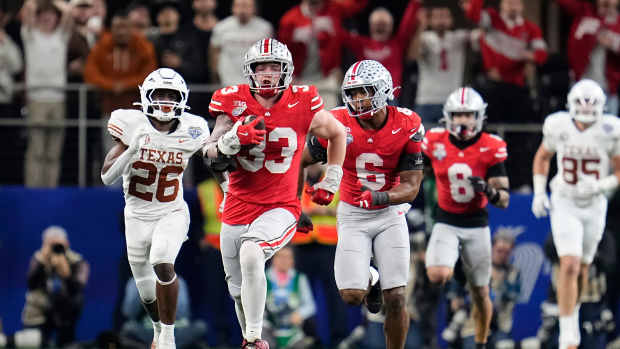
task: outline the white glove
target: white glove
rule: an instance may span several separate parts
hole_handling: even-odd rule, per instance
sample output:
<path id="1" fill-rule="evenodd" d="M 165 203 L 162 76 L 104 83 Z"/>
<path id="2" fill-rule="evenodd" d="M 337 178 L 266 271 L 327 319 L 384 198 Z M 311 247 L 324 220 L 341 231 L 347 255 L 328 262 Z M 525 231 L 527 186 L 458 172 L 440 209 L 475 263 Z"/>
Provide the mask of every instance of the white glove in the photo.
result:
<path id="1" fill-rule="evenodd" d="M 219 151 L 224 154 L 230 156 L 236 155 L 241 149 L 241 146 L 237 131 L 242 122 L 241 120 L 237 120 L 231 129 L 218 138 L 217 145 Z"/>
<path id="2" fill-rule="evenodd" d="M 601 189 L 599 183 L 599 181 L 592 176 L 580 176 L 576 185 L 575 194 L 578 199 L 590 199 L 595 196 L 601 193 Z"/>
<path id="3" fill-rule="evenodd" d="M 337 165 L 328 165 L 323 180 L 314 185 L 315 189 L 322 189 L 334 194 L 338 191 L 343 174 L 342 166 Z"/>
<path id="4" fill-rule="evenodd" d="M 550 207 L 549 199 L 546 193 L 534 194 L 531 208 L 532 212 L 536 218 L 546 217 L 548 215 L 548 211 Z"/>

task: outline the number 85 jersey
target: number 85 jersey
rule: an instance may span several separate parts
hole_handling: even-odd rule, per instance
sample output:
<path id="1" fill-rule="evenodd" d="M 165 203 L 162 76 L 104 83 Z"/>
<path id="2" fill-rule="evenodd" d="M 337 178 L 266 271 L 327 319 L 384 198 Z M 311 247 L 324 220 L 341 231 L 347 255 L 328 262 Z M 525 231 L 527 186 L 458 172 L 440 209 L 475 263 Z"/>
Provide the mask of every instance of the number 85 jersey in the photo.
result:
<path id="1" fill-rule="evenodd" d="M 444 128 L 432 128 L 426 135 L 422 143 L 422 151 L 431 161 L 436 180 L 438 206 L 443 210 L 453 214 L 469 214 L 482 211 L 486 207 L 488 200 L 484 194 L 475 192 L 468 179 L 471 175 L 484 178 L 496 176 L 490 169 L 506 160 L 507 156 L 506 144 L 500 137 L 483 132 L 480 133 L 471 140 L 465 142 L 457 140 Z"/>

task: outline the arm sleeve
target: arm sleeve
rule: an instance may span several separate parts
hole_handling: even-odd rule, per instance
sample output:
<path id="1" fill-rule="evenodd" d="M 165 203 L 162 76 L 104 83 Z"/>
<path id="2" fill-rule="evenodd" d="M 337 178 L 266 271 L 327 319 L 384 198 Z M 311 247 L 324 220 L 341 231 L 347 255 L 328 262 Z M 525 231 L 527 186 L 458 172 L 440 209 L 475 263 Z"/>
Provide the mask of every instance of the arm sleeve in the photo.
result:
<path id="1" fill-rule="evenodd" d="M 304 274 L 300 274 L 298 282 L 299 282 L 299 289 L 301 302 L 298 311 L 300 315 L 304 320 L 312 316 L 316 313 L 316 307 L 309 282 Z"/>
<path id="2" fill-rule="evenodd" d="M 507 176 L 507 173 L 504 160 L 501 162 L 497 163 L 488 168 L 486 176 L 487 180 L 488 178 L 497 177 L 503 177 Z"/>
<path id="3" fill-rule="evenodd" d="M 311 156 L 315 161 L 320 162 L 324 164 L 327 162 L 327 140 L 320 139 L 315 136 L 311 136 L 307 142 L 307 146 Z"/>
<path id="4" fill-rule="evenodd" d="M 530 41 L 530 46 L 534 51 L 534 57 L 536 64 L 541 65 L 546 61 L 548 56 L 547 47 L 546 43 L 542 35 L 542 33 L 539 27 L 532 23 L 530 29 L 532 37 Z"/>
<path id="5" fill-rule="evenodd" d="M 417 18 L 416 16 L 421 4 L 419 0 L 410 0 L 408 5 L 403 16 L 398 29 L 397 36 L 398 40 L 402 42 L 403 45 L 408 45 L 409 40 L 415 29 L 417 24 Z"/>

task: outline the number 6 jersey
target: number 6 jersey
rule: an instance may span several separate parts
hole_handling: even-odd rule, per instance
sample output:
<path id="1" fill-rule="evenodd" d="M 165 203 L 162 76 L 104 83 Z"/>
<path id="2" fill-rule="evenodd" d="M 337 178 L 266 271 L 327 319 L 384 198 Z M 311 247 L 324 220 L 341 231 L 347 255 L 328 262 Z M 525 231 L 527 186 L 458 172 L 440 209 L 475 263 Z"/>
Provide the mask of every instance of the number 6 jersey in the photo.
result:
<path id="1" fill-rule="evenodd" d="M 477 176 L 485 179 L 497 176 L 506 176 L 503 164 L 507 157 L 506 143 L 499 137 L 482 131 L 472 139 L 467 141 L 461 141 L 452 136 L 445 128 L 432 128 L 426 135 L 422 144 L 422 149 L 425 155 L 430 159 L 436 180 L 438 206 L 437 221 L 453 225 L 465 227 L 476 227 L 488 225 L 486 207 L 488 200 L 484 194 L 475 192 L 468 179 L 471 176 Z"/>
<path id="2" fill-rule="evenodd" d="M 598 180 L 610 174 L 610 158 L 620 154 L 620 120 L 614 115 L 604 115 L 592 125 L 583 131 L 579 130 L 567 112 L 558 112 L 548 116 L 545 120 L 543 127 L 543 145 L 549 151 L 557 153 L 557 162 L 558 172 L 551 182 L 551 191 L 572 197 L 577 183 L 582 176 L 593 176 Z"/>
<path id="3" fill-rule="evenodd" d="M 126 217 L 135 217 L 148 220 L 160 218 L 173 210 L 182 208 L 185 203 L 183 199 L 183 190 L 182 177 L 189 160 L 194 153 L 202 148 L 210 133 L 206 120 L 193 114 L 183 113 L 179 118 L 179 123 L 174 131 L 168 134 L 161 133 L 152 126 L 147 116 L 138 110 L 126 109 L 119 109 L 112 113 L 108 123 L 108 132 L 125 145 L 129 145 L 135 133 L 145 129 L 147 133 L 140 148 L 130 161 L 123 173 L 123 187 L 126 205 L 125 212 Z"/>

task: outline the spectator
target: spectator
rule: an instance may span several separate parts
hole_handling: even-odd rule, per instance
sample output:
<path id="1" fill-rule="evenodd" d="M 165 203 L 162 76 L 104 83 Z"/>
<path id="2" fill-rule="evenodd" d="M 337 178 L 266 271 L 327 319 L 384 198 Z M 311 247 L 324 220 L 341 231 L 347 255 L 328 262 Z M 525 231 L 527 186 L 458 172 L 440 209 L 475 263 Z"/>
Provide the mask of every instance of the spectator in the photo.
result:
<path id="1" fill-rule="evenodd" d="M 89 265 L 81 255 L 70 249 L 70 244 L 65 230 L 58 226 L 50 226 L 43 231 L 43 243 L 41 248 L 35 252 L 31 259 L 27 277 L 28 288 L 25 305 L 22 315 L 23 324 L 25 328 L 36 328 L 41 332 L 44 346 L 49 345 L 52 333 L 56 332 L 56 345 L 61 347 L 74 341 L 77 323 L 80 317 L 84 299 L 83 290 L 88 280 L 89 274 Z"/>
<path id="2" fill-rule="evenodd" d="M 200 52 L 204 54 L 205 59 L 210 59 L 209 49 L 212 31 L 218 23 L 218 19 L 215 14 L 215 10 L 217 6 L 217 0 L 193 0 L 192 4 L 195 14 L 192 23 L 193 23 L 193 27 L 199 38 L 200 44 L 197 48 Z M 216 82 L 215 70 L 209 69 L 208 81 L 212 82 Z M 210 66 L 210 61 L 205 61 L 205 66 Z"/>
<path id="3" fill-rule="evenodd" d="M 70 5 L 62 1 L 56 2 L 28 0 L 22 9 L 22 22 L 21 35 L 24 46 L 26 62 L 25 67 L 25 80 L 27 92 L 27 115 L 29 127 L 25 167 L 25 185 L 29 187 L 57 187 L 60 171 L 60 161 L 64 140 L 64 127 L 43 127 L 48 121 L 61 121 L 65 119 L 65 90 L 67 75 L 67 48 L 73 24 Z"/>
<path id="4" fill-rule="evenodd" d="M 391 13 L 387 9 L 380 7 L 372 11 L 369 17 L 369 22 L 370 36 L 357 35 L 344 30 L 344 45 L 356 54 L 356 60 L 376 60 L 385 66 L 391 74 L 393 81 L 395 87 L 401 87 L 403 75 L 403 62 L 406 58 L 408 62 L 410 57 L 406 57 L 407 49 L 415 31 L 417 24 L 416 18 L 418 10 L 421 6 L 421 0 L 410 0 L 401 20 L 397 33 L 393 36 L 394 28 L 394 19 Z"/>
<path id="5" fill-rule="evenodd" d="M 314 320 L 316 309 L 310 285 L 306 276 L 294 270 L 294 255 L 291 247 L 284 247 L 273 256 L 271 267 L 266 271 L 267 283 L 265 318 L 265 336 L 274 348 L 307 348 L 313 343 L 316 336 L 316 324 Z"/>
<path id="6" fill-rule="evenodd" d="M 219 81 L 223 86 L 235 85 L 248 82 L 240 68 L 244 65 L 243 58 L 245 53 L 252 43 L 264 38 L 273 36 L 273 29 L 271 24 L 265 20 L 255 15 L 256 11 L 256 7 L 255 0 L 233 0 L 232 9 L 232 15 L 219 22 L 213 29 L 209 51 L 209 63 L 211 71 L 214 76 L 213 81 Z"/>
<path id="7" fill-rule="evenodd" d="M 485 31 L 480 40 L 482 58 L 487 80 L 486 86 L 481 89 L 485 98 L 489 105 L 487 112 L 490 122 L 524 122 L 533 115 L 528 89 L 525 87 L 526 75 L 525 71 L 528 64 L 542 65 L 547 59 L 546 45 L 539 26 L 523 17 L 523 0 L 501 0 L 499 12 L 493 8 L 484 8 L 484 0 L 466 0 L 463 5 L 467 17 L 473 22 L 479 25 Z"/>
<path id="8" fill-rule="evenodd" d="M 618 87 L 620 83 L 620 17 L 618 11 L 618 0 L 596 0 L 594 4 L 588 1 L 574 0 L 555 0 L 565 12 L 574 18 L 568 43 L 567 51 L 572 77 L 576 81 L 585 78 L 593 79 L 601 85 L 608 96 L 607 110 L 614 115 L 618 112 Z"/>
<path id="9" fill-rule="evenodd" d="M 4 30 L 4 27 L 9 20 L 10 14 L 4 12 L 0 7 L 0 117 L 17 117 L 17 110 L 13 104 L 14 76 L 22 70 L 23 66 L 21 51 L 17 45 L 8 35 Z"/>
<path id="10" fill-rule="evenodd" d="M 153 27 L 151 17 L 150 8 L 146 2 L 135 1 L 129 5 L 128 10 L 128 16 L 131 26 L 134 31 L 143 35 L 152 42 L 156 39 L 158 34 L 157 29 Z"/>
<path id="11" fill-rule="evenodd" d="M 91 51 L 87 60 L 84 73 L 85 81 L 98 87 L 101 91 L 101 110 L 103 119 L 107 119 L 113 110 L 121 108 L 131 108 L 133 102 L 138 100 L 137 87 L 151 71 L 156 69 L 156 59 L 153 46 L 147 39 L 137 33 L 132 33 L 127 12 L 121 11 L 114 14 L 111 19 L 110 31 L 103 34 Z M 113 139 L 107 136 L 107 129 L 102 127 L 102 154 L 106 153 L 113 145 Z"/>
<path id="12" fill-rule="evenodd" d="M 72 10 L 72 14 L 74 22 L 74 29 L 69 42 L 68 53 L 68 80 L 75 82 L 83 82 L 83 71 L 90 49 L 94 44 L 96 40 L 95 34 L 89 29 L 87 25 L 92 15 L 93 11 L 93 0 L 71 0 Z"/>
<path id="13" fill-rule="evenodd" d="M 490 347 L 505 347 L 508 343 L 515 344 L 511 336 L 513 321 L 513 310 L 520 292 L 521 283 L 519 270 L 509 262 L 514 246 L 515 239 L 511 232 L 505 232 L 500 230 L 496 232 L 493 238 L 492 255 L 492 273 L 491 284 L 493 307 L 493 315 L 491 325 L 491 335 L 488 342 Z M 473 315 L 470 313 L 470 317 L 461 331 L 464 349 L 475 349 L 474 336 L 474 324 Z M 500 342 L 504 344 L 499 345 Z"/>
<path id="14" fill-rule="evenodd" d="M 340 69 L 343 43 L 342 26 L 342 21 L 363 9 L 367 5 L 368 0 L 302 0 L 301 4 L 294 7 L 285 13 L 281 19 L 278 36 L 283 43 L 287 45 L 292 54 L 295 69 L 294 74 L 297 82 L 316 85 L 325 103 L 325 108 L 332 108 L 339 104 L 342 73 Z"/>
<path id="15" fill-rule="evenodd" d="M 122 312 L 126 320 L 122 327 L 121 334 L 146 345 L 151 345 L 153 338 L 153 323 L 149 316 L 143 308 L 135 281 L 132 278 L 127 281 L 122 307 Z M 177 348 L 195 348 L 206 333 L 207 327 L 203 320 L 192 320 L 188 287 L 185 280 L 179 276 L 179 286 L 176 317 L 175 324 L 175 337 Z"/>
<path id="16" fill-rule="evenodd" d="M 206 70 L 207 66 L 206 61 L 206 51 L 195 49 L 201 46 L 200 38 L 194 30 L 181 30 L 181 16 L 177 2 L 165 2 L 158 9 L 156 17 L 159 30 L 159 36 L 155 43 L 155 47 L 160 66 L 174 69 L 181 74 L 188 83 L 200 83 L 207 80 Z"/>
<path id="17" fill-rule="evenodd" d="M 422 117 L 425 122 L 438 123 L 443 116 L 443 105 L 449 94 L 463 84 L 463 80 L 467 47 L 470 40 L 470 31 L 461 29 L 453 30 L 453 14 L 447 3 L 440 3 L 428 7 L 420 12 L 418 28 L 415 39 L 410 47 L 410 55 L 417 60 L 419 73 L 415 110 Z"/>

